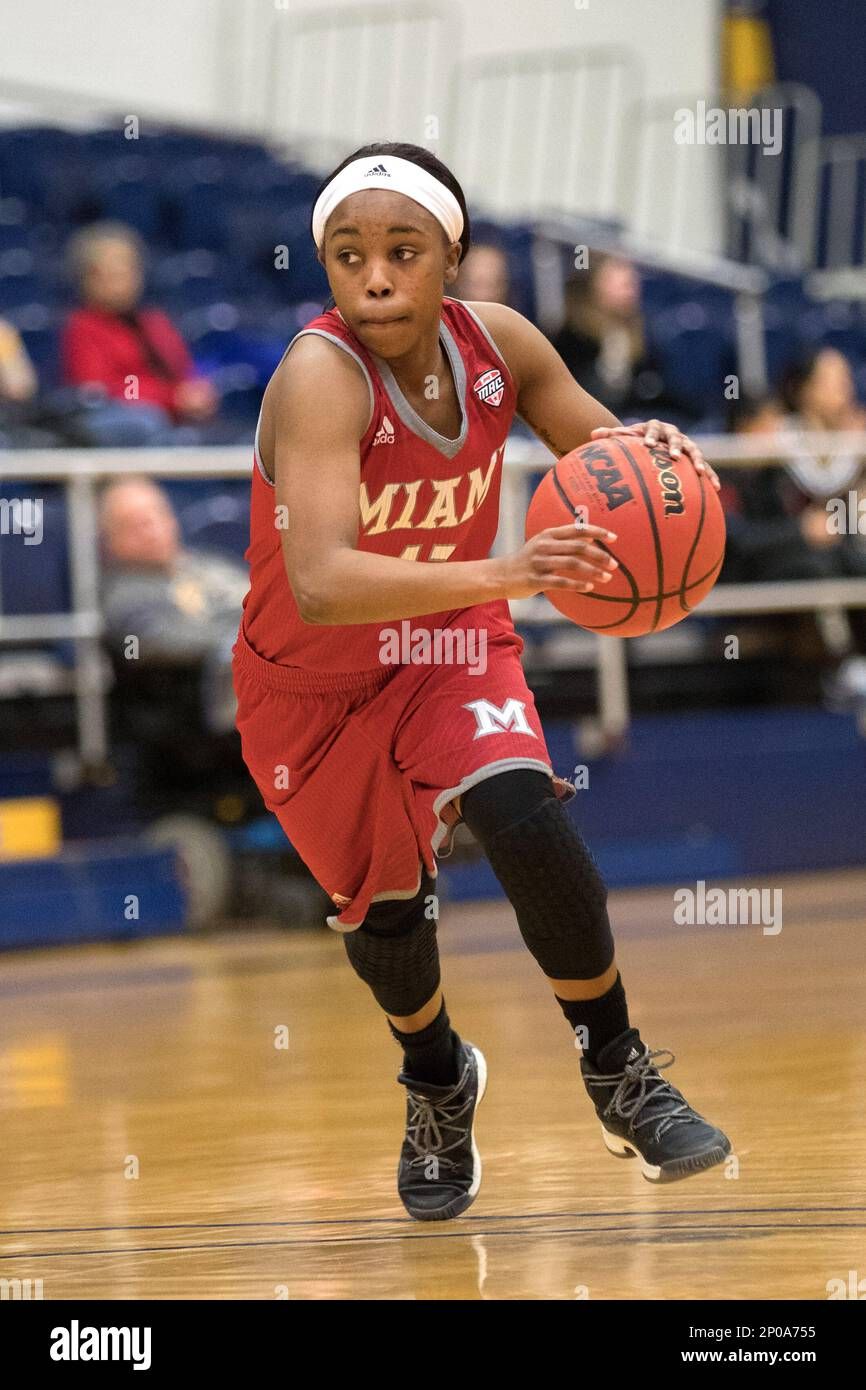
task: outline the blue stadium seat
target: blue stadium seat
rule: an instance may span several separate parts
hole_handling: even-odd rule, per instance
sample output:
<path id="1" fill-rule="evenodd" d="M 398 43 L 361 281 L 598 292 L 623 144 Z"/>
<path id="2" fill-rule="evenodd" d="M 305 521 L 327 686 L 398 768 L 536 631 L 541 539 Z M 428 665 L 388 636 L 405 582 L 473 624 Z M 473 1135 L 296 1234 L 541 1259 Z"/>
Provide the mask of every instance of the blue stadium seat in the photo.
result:
<path id="1" fill-rule="evenodd" d="M 768 379 L 771 389 L 777 387 L 783 373 L 788 364 L 805 350 L 805 340 L 802 333 L 802 321 L 800 317 L 794 320 L 781 308 L 771 303 L 764 306 L 765 346 Z"/>
<path id="2" fill-rule="evenodd" d="M 0 611 L 9 616 L 22 616 L 55 612 L 66 613 L 70 611 L 70 593 L 66 503 L 62 488 L 57 485 L 4 481 L 3 496 L 7 501 L 15 500 L 41 501 L 41 541 L 27 544 L 24 534 L 6 534 L 0 547 Z"/>
<path id="3" fill-rule="evenodd" d="M 659 315 L 652 326 L 652 338 L 660 357 L 666 386 L 673 394 L 703 410 L 712 411 L 723 397 L 724 377 L 736 369 L 728 317 L 718 313 L 718 305 L 712 311 L 699 301 L 691 300 Z"/>
<path id="4" fill-rule="evenodd" d="M 59 344 L 63 315 L 40 302 L 18 307 L 9 317 L 20 333 L 26 350 L 35 368 L 41 389 L 48 390 L 60 384 L 60 361 Z"/>
<path id="5" fill-rule="evenodd" d="M 39 267 L 32 251 L 24 244 L 0 252 L 0 310 L 5 310 L 13 306 L 28 303 L 39 296 L 40 286 Z"/>
<path id="6" fill-rule="evenodd" d="M 229 242 L 228 211 L 234 195 L 228 179 L 225 163 L 218 154 L 209 154 L 175 166 L 168 182 L 171 221 L 173 237 L 179 247 L 225 250 Z"/>
<path id="7" fill-rule="evenodd" d="M 104 219 L 120 221 L 134 228 L 148 242 L 162 235 L 163 225 L 162 197 L 154 171 L 145 155 L 128 154 L 108 161 L 101 167 L 98 182 L 100 206 L 99 215 Z"/>
<path id="8" fill-rule="evenodd" d="M 242 560 L 249 541 L 249 483 L 245 480 L 238 483 L 222 484 L 220 490 L 186 505 L 179 514 L 185 543 L 191 547 L 209 550 L 232 559 Z"/>

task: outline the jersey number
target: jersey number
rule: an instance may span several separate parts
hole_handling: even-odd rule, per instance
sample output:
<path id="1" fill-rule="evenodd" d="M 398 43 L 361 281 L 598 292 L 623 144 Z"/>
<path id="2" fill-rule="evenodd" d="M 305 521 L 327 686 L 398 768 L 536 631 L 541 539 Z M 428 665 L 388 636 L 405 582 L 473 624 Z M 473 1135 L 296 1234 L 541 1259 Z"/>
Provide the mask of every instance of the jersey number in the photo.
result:
<path id="1" fill-rule="evenodd" d="M 430 549 L 429 561 L 443 561 L 448 559 L 455 549 L 456 545 L 434 544 Z M 400 556 L 401 559 L 413 561 L 420 559 L 421 544 L 406 546 Z"/>

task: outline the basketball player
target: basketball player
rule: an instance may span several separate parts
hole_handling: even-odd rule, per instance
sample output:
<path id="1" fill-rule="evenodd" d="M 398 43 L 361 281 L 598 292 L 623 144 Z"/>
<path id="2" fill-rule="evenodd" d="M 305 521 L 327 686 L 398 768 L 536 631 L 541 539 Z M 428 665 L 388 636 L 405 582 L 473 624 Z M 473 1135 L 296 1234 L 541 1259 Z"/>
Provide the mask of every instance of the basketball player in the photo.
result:
<path id="1" fill-rule="evenodd" d="M 322 184 L 312 211 L 312 234 L 336 303 L 293 338 L 265 393 L 256 438 L 251 501 L 250 588 L 233 657 L 244 758 L 269 809 L 337 909 L 327 923 L 342 934 L 350 964 L 371 990 L 404 1054 L 398 1081 L 407 1088 L 407 1118 L 398 1171 L 398 1192 L 409 1214 L 422 1221 L 454 1218 L 474 1202 L 482 1174 L 473 1121 L 487 1081 L 484 1054 L 453 1029 L 444 1002 L 437 949 L 436 857 L 447 853 L 460 818 L 480 842 L 516 913 L 519 930 L 582 1047 L 581 1071 L 611 1152 L 638 1159 L 646 1179 L 680 1179 L 722 1161 L 731 1145 L 660 1073 L 661 1068 L 631 1023 L 606 909 L 606 890 L 591 855 L 562 805 L 575 789 L 554 774 L 532 695 L 526 683 L 507 602 L 549 589 L 587 590 L 608 580 L 616 562 L 598 543 L 616 538 L 601 527 L 561 525 L 539 534 L 511 556 L 487 558 L 497 530 L 502 457 L 513 415 L 518 412 L 557 457 L 619 429 L 618 421 L 579 387 L 542 334 L 521 315 L 497 303 L 463 303 L 444 294 L 470 244 L 465 196 L 453 175 L 435 156 L 415 145 L 378 143 L 357 150 Z M 653 421 L 630 429 L 649 444 L 663 439 L 673 455 L 718 482 L 695 446 L 670 425 Z"/>

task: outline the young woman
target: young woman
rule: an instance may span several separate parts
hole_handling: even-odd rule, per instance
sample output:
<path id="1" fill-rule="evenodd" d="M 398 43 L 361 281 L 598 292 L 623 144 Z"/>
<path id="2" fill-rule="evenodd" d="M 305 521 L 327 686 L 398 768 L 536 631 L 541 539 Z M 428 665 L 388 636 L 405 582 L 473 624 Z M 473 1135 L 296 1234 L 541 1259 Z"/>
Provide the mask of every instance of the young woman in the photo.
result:
<path id="1" fill-rule="evenodd" d="M 618 429 L 617 420 L 579 388 L 548 341 L 524 317 L 497 303 L 461 303 L 444 294 L 470 244 L 469 221 L 461 186 L 439 159 L 413 144 L 373 144 L 354 152 L 322 185 L 314 205 L 311 230 L 336 303 L 295 336 L 266 391 L 256 437 L 251 506 L 251 584 L 233 660 L 243 755 L 268 807 L 338 910 L 327 923 L 342 934 L 351 966 L 371 989 L 405 1055 L 398 1080 L 407 1089 L 407 1119 L 397 1185 L 406 1210 L 420 1221 L 453 1218 L 474 1202 L 482 1176 L 473 1119 L 487 1080 L 484 1056 L 451 1028 L 441 988 L 436 936 L 435 857 L 448 851 L 455 824 L 462 818 L 483 847 L 516 912 L 519 929 L 582 1046 L 581 1070 L 611 1151 L 638 1158 L 649 1180 L 681 1178 L 723 1160 L 731 1144 L 664 1079 L 629 1018 L 606 910 L 606 890 L 591 856 L 561 805 L 575 790 L 553 773 L 507 603 L 552 588 L 581 590 L 606 582 L 616 562 L 600 543 L 617 539 L 602 528 L 565 525 L 541 533 L 509 557 L 487 558 L 497 529 L 502 455 L 515 410 L 557 456 Z M 696 447 L 667 424 L 632 426 L 649 443 L 663 438 L 680 464 L 711 472 Z"/>
<path id="2" fill-rule="evenodd" d="M 640 418 L 646 411 L 676 405 L 666 390 L 661 367 L 648 345 L 641 305 L 641 284 L 636 268 L 625 258 L 593 250 L 586 269 L 574 271 L 565 285 L 565 322 L 550 341 L 577 381 L 597 400 L 623 417 Z"/>

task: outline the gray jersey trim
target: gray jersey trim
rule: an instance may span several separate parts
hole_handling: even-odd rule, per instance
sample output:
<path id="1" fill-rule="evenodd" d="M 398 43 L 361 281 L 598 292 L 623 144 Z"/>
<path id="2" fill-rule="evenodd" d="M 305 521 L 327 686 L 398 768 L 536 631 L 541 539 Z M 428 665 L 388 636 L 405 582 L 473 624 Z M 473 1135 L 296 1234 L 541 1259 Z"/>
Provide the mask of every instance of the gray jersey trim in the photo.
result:
<path id="1" fill-rule="evenodd" d="M 460 301 L 466 310 L 474 320 L 496 355 L 509 372 L 509 376 L 512 376 L 506 360 L 502 352 L 498 347 L 490 332 L 478 315 L 465 301 Z"/>
<path id="2" fill-rule="evenodd" d="M 372 421 L 375 407 L 375 394 L 370 374 L 364 362 L 351 346 L 347 344 L 337 336 L 322 329 L 305 328 L 294 336 L 288 345 L 281 359 L 281 364 L 297 340 L 308 334 L 326 338 L 354 359 L 362 369 L 368 388 L 370 399 L 370 413 L 364 433 L 368 431 Z M 261 424 L 262 408 L 260 408 L 254 439 L 254 459 L 261 475 L 270 486 L 275 486 L 264 468 L 259 451 L 259 439 Z"/>
<path id="3" fill-rule="evenodd" d="M 448 826 L 441 818 L 440 812 L 449 801 L 490 777 L 515 768 L 530 768 L 544 772 L 553 780 L 555 774 L 550 765 L 539 759 L 517 756 L 496 760 L 483 766 L 465 777 L 455 786 L 440 793 L 434 801 L 433 809 L 437 817 L 437 825 L 431 838 L 431 847 L 435 855 L 440 858 L 448 857 L 451 852 L 455 826 Z M 419 859 L 418 881 L 414 890 L 385 890 L 374 895 L 370 902 L 390 899 L 407 899 L 415 896 L 420 889 L 422 863 Z M 364 923 L 339 924 L 337 914 L 326 917 L 327 925 L 336 931 L 344 933 L 355 930 Z M 433 879 L 438 878 L 438 868 L 434 865 Z"/>
<path id="4" fill-rule="evenodd" d="M 468 412 L 466 406 L 466 368 L 453 335 L 445 322 L 440 320 L 440 337 L 452 369 L 461 413 L 461 429 L 457 439 L 449 439 L 432 428 L 416 411 L 403 394 L 387 362 L 376 355 L 371 353 L 396 412 L 407 428 L 449 459 L 455 457 L 464 446 L 468 433 Z"/>
<path id="5" fill-rule="evenodd" d="M 516 756 L 497 760 L 483 766 L 465 777 L 457 785 L 442 792 L 437 796 L 433 804 L 433 810 L 437 817 L 437 825 L 431 839 L 431 849 L 440 858 L 448 857 L 451 852 L 454 827 L 448 826 L 441 818 L 441 811 L 447 803 L 479 783 L 502 772 L 518 768 L 530 768 L 545 772 L 552 780 L 555 775 L 550 764 L 536 758 Z M 445 848 L 440 851 L 444 842 Z"/>

